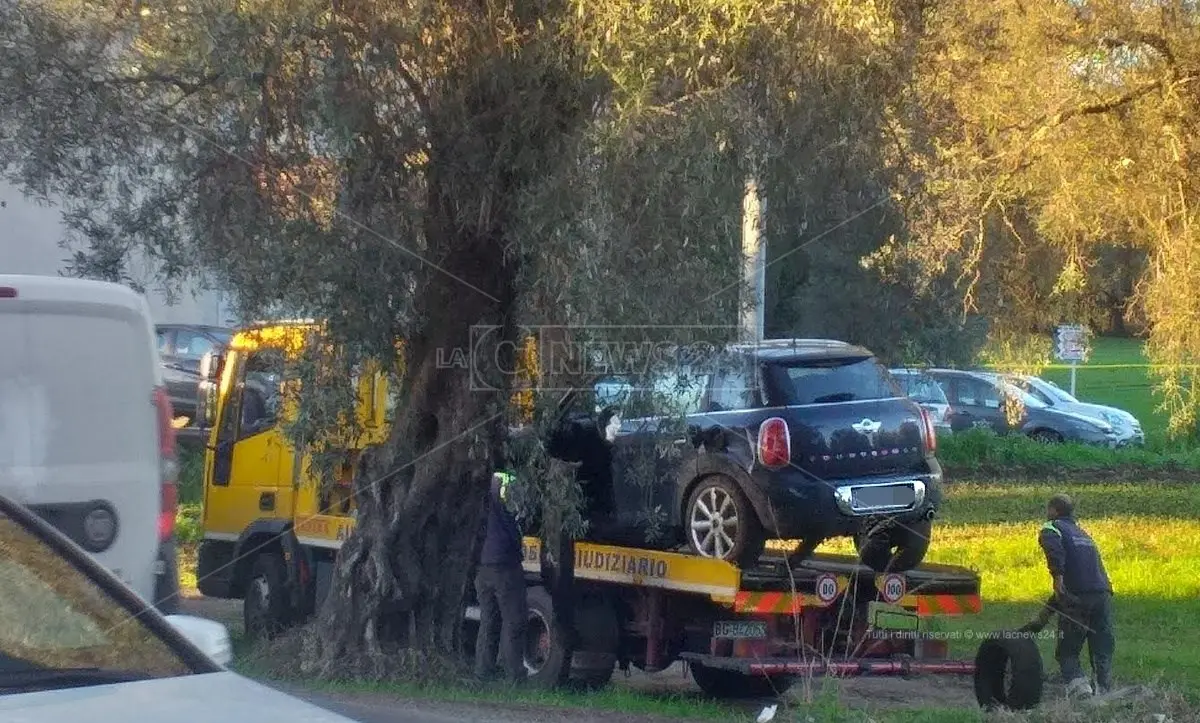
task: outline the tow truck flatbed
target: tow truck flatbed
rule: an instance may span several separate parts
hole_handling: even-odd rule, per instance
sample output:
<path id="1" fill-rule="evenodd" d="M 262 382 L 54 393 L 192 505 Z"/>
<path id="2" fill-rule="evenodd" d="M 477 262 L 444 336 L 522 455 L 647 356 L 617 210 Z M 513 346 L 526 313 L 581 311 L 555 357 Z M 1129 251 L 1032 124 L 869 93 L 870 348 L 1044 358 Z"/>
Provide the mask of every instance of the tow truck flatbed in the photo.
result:
<path id="1" fill-rule="evenodd" d="M 580 541 L 575 543 L 575 579 L 632 585 L 668 591 L 703 594 L 715 602 L 731 604 L 735 612 L 764 613 L 798 612 L 802 608 L 827 607 L 849 590 L 859 599 L 867 597 L 915 611 L 919 616 L 972 614 L 981 611 L 979 575 L 967 568 L 929 563 L 903 573 L 879 574 L 849 555 L 818 554 L 789 569 L 783 559 L 764 556 L 757 567 L 743 571 L 729 562 L 680 553 Z M 541 545 L 537 537 L 524 538 L 524 569 L 531 578 L 541 576 Z"/>

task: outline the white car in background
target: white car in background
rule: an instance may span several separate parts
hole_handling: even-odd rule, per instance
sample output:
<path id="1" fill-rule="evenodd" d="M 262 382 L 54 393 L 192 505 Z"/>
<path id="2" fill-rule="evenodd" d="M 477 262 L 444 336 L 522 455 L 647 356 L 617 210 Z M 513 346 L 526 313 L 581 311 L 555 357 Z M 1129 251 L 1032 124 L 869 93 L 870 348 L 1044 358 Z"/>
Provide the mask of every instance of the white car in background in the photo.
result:
<path id="1" fill-rule="evenodd" d="M 1118 445 L 1123 446 L 1142 446 L 1145 442 L 1145 436 L 1141 423 L 1135 416 L 1124 410 L 1109 406 L 1082 402 L 1068 392 L 1052 382 L 1031 375 L 1007 375 L 1012 383 L 1019 386 L 1039 401 L 1056 410 L 1100 418 L 1113 427 L 1118 436 Z"/>
<path id="2" fill-rule="evenodd" d="M 65 536 L 21 506 L 0 495 L 0 663 L 0 720 L 18 723 L 124 723 L 133 719 L 163 723 L 211 723 L 215 721 L 284 721 L 320 723 L 352 723 L 345 718 L 235 674 L 222 666 L 232 658 L 228 633 L 220 623 L 186 616 L 163 616 Z"/>

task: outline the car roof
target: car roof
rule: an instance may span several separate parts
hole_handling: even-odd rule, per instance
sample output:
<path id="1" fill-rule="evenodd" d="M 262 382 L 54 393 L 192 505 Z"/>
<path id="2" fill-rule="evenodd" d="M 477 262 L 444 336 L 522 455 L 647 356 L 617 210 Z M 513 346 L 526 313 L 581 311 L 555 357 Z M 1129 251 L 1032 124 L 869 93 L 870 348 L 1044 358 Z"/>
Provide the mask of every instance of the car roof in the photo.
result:
<path id="1" fill-rule="evenodd" d="M 733 344 L 728 347 L 729 351 L 748 355 L 762 361 L 786 361 L 794 359 L 811 359 L 857 357 L 870 357 L 874 354 L 867 349 L 844 341 L 829 339 L 800 338 L 762 340 L 754 342 Z"/>

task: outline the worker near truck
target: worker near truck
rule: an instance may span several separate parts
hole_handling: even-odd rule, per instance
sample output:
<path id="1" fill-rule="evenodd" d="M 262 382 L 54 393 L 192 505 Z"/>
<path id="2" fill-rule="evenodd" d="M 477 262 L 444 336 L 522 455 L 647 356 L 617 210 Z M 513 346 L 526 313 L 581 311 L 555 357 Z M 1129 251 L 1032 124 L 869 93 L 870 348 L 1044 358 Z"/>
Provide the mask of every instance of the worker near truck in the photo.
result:
<path id="1" fill-rule="evenodd" d="M 1092 695 L 1092 686 L 1081 665 L 1080 658 L 1083 646 L 1087 644 L 1098 692 L 1105 693 L 1111 689 L 1111 672 L 1114 638 L 1112 619 L 1112 588 L 1099 550 L 1094 541 L 1076 522 L 1073 501 L 1066 494 L 1056 494 L 1047 502 L 1047 519 L 1039 532 L 1039 543 L 1045 555 L 1054 591 L 1037 618 L 1021 630 L 1029 632 L 1040 631 L 1057 613 L 1059 636 L 1055 653 L 1068 693 L 1074 695 Z"/>
<path id="2" fill-rule="evenodd" d="M 480 619 L 476 643 L 475 676 L 484 681 L 493 679 L 498 656 L 506 680 L 514 685 L 523 682 L 527 675 L 523 657 L 525 631 L 528 615 L 523 564 L 522 535 L 516 518 L 508 503 L 511 475 L 496 472 L 493 476 L 483 515 L 484 536 L 475 582 Z"/>

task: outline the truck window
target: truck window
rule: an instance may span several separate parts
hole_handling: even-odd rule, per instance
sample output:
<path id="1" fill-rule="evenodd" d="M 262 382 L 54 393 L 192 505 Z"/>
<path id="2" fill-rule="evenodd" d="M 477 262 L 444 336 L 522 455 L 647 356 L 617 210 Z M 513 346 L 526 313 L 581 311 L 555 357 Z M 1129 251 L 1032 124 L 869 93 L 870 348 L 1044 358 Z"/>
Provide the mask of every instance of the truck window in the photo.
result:
<path id="1" fill-rule="evenodd" d="M 248 354 L 241 370 L 244 374 L 238 436 L 239 440 L 258 434 L 273 427 L 278 419 L 285 362 L 282 352 L 274 349 L 263 349 Z"/>

